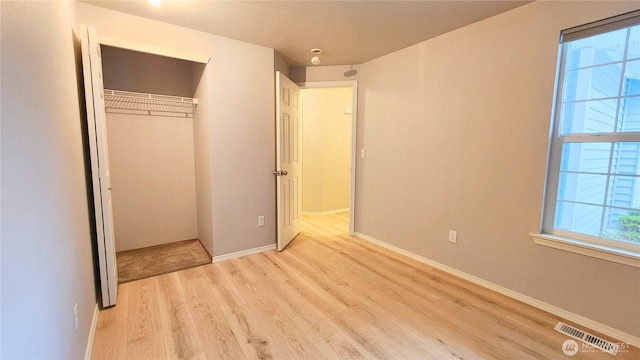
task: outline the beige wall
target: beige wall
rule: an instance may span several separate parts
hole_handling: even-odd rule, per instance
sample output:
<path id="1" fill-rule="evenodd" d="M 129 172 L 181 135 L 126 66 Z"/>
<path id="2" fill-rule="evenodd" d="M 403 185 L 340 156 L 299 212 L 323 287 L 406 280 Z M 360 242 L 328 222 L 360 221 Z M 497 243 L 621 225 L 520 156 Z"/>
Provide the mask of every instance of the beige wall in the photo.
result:
<path id="1" fill-rule="evenodd" d="M 116 250 L 120 251 L 134 249 L 178 241 L 197 238 L 196 189 L 194 162 L 193 119 L 183 117 L 149 116 L 113 113 L 107 113 L 107 123 L 112 189 L 113 210 Z"/>
<path id="2" fill-rule="evenodd" d="M 15 2 L 1 1 L 0 5 L 1 27 L 1 164 L 1 237 L 2 249 L 0 259 L 1 287 L 0 358 L 84 359 L 97 299 L 93 259 L 91 219 L 87 190 L 86 144 L 82 141 L 86 129 L 83 105 L 78 99 L 83 93 L 78 81 L 82 82 L 79 42 L 74 36 L 71 25 L 76 20 L 72 4 L 68 2 Z M 74 329 L 74 306 L 77 302 L 78 330 Z"/>
<path id="3" fill-rule="evenodd" d="M 194 63 L 188 61 L 107 46 L 101 46 L 104 81 L 104 88 L 108 89 L 179 96 L 192 97 L 194 92 L 193 81 Z"/>
<path id="4" fill-rule="evenodd" d="M 351 114 L 345 114 L 345 108 L 351 108 L 353 100 L 352 88 L 310 88 L 301 90 L 302 106 L 302 153 L 302 211 L 310 213 L 325 213 L 349 208 L 350 176 L 351 137 Z"/>
<path id="5" fill-rule="evenodd" d="M 284 57 L 278 52 L 274 50 L 274 69 L 275 71 L 279 71 L 283 74 L 288 77 L 290 76 L 289 71 L 289 66 L 286 61 Z"/>
<path id="6" fill-rule="evenodd" d="M 194 120 L 195 165 L 196 169 L 198 224 L 198 235 L 213 256 L 217 256 L 268 245 L 275 244 L 275 181 L 272 173 L 274 166 L 274 51 L 267 48 L 105 9 L 82 3 L 77 3 L 78 19 L 77 25 L 84 23 L 95 26 L 99 35 L 198 55 L 209 56 L 211 59 L 198 86 L 197 95 L 203 103 L 198 109 L 199 119 Z M 266 226 L 258 227 L 256 218 L 264 214 Z"/>
<path id="7" fill-rule="evenodd" d="M 209 121 L 210 107 L 208 101 L 201 101 L 198 105 L 193 119 L 194 141 L 194 164 L 196 187 L 196 197 L 197 231 L 198 237 L 203 245 L 212 256 L 214 254 L 213 247 L 213 204 L 212 190 L 211 137 L 211 122 Z M 194 71 L 194 83 L 196 87 L 194 96 L 199 99 L 208 99 L 210 95 L 209 87 L 206 79 L 211 78 L 208 74 L 210 68 L 205 66 L 201 77 Z"/>
<path id="8" fill-rule="evenodd" d="M 563 29 L 637 9 L 638 2 L 552 2 L 538 1 L 363 64 L 360 68 L 358 146 L 367 149 L 367 157 L 358 161 L 356 231 L 462 271 L 636 336 L 640 335 L 640 269 L 536 245 L 528 234 L 539 230 L 559 34 Z M 458 230 L 458 244 L 447 242 L 448 229 Z"/>
<path id="9" fill-rule="evenodd" d="M 337 65 L 335 66 L 322 66 L 300 67 L 292 67 L 290 70 L 290 79 L 296 82 L 332 81 L 359 80 L 359 73 L 360 65 Z"/>

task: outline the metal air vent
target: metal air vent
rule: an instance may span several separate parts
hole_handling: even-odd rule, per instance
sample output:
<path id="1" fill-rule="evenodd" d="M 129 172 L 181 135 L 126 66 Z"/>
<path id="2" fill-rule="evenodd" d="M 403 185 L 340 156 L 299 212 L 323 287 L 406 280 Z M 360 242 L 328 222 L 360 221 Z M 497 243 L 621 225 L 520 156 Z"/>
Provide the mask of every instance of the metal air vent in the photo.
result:
<path id="1" fill-rule="evenodd" d="M 561 322 L 558 322 L 554 329 L 559 332 L 571 337 L 591 346 L 613 355 L 616 355 L 619 345 L 610 341 L 603 339 L 591 334 L 585 332 L 572 326 L 565 324 Z"/>

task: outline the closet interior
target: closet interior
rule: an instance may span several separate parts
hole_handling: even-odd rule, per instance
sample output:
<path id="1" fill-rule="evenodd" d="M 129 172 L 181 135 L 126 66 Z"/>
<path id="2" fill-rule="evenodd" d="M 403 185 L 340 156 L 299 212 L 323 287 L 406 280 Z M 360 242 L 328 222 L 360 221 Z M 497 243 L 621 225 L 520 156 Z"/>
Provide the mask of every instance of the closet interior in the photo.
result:
<path id="1" fill-rule="evenodd" d="M 114 233 L 119 283 L 125 282 L 211 262 L 211 255 L 198 238 L 197 193 L 196 165 L 195 158 L 197 149 L 194 145 L 194 121 L 199 119 L 197 89 L 205 71 L 206 64 L 103 45 L 101 47 L 109 163 L 111 175 Z"/>

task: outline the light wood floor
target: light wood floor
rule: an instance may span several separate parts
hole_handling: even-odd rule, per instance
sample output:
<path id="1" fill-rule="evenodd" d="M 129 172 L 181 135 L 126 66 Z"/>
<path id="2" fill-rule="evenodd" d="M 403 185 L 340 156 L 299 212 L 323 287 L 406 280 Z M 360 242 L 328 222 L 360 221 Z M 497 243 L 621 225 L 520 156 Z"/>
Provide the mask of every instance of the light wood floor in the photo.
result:
<path id="1" fill-rule="evenodd" d="M 552 329 L 559 318 L 364 241 L 346 235 L 348 218 L 344 213 L 322 217 L 306 217 L 302 233 L 281 253 L 267 252 L 119 285 L 117 306 L 100 312 L 94 340 L 92 358 L 97 359 L 460 359 L 567 359 L 561 350 L 562 343 L 569 338 Z M 640 359 L 640 349 L 630 348 L 614 357 L 608 354 L 579 352 L 574 358 L 611 359 Z"/>

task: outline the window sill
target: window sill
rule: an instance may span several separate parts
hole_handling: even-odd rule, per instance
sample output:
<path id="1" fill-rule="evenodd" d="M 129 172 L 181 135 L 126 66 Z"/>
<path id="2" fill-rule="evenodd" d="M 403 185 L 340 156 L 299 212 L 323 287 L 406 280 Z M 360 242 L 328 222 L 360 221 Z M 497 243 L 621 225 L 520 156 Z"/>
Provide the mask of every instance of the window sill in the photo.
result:
<path id="1" fill-rule="evenodd" d="M 634 267 L 640 268 L 640 254 L 610 247 L 598 245 L 591 243 L 547 234 L 531 233 L 530 234 L 536 244 L 576 253 L 610 261 Z"/>

